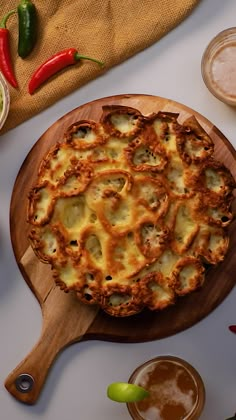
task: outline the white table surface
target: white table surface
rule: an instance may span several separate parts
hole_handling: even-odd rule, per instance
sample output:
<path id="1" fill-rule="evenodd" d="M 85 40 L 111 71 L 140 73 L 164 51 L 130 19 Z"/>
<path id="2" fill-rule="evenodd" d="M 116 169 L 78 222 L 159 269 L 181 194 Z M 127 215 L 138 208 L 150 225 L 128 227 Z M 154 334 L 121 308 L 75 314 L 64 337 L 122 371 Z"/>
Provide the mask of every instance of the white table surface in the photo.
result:
<path id="1" fill-rule="evenodd" d="M 210 39 L 222 30 L 236 25 L 236 0 L 202 0 L 199 5 L 189 17 L 176 28 L 153 46 L 113 69 L 103 76 L 80 89 L 40 114 L 0 137 L 0 278 L 0 330 L 1 334 L 0 355 L 0 420 L 34 420 L 42 418 L 46 420 L 125 420 L 130 418 L 125 405 L 110 401 L 106 396 L 107 385 L 114 381 L 126 381 L 134 368 L 143 362 L 158 355 L 169 354 L 184 358 L 194 366 L 202 376 L 206 389 L 206 403 L 201 420 L 223 420 L 233 415 L 236 410 L 236 336 L 227 330 L 230 324 L 236 324 L 236 287 L 227 297 L 210 315 L 192 327 L 171 337 L 146 343 L 134 344 L 111 343 L 100 341 L 90 341 L 75 344 L 62 352 L 51 370 L 41 396 L 36 405 L 28 406 L 17 401 L 4 389 L 4 381 L 7 376 L 30 351 L 38 339 L 41 331 L 41 314 L 39 305 L 24 281 L 15 262 L 11 245 L 9 229 L 9 207 L 13 185 L 19 169 L 26 155 L 37 140 L 51 124 L 66 113 L 82 104 L 101 97 L 125 93 L 145 93 L 166 97 L 185 104 L 204 115 L 222 131 L 232 144 L 236 147 L 235 110 L 225 105 L 213 97 L 206 88 L 201 77 L 200 64 L 203 51 Z"/>

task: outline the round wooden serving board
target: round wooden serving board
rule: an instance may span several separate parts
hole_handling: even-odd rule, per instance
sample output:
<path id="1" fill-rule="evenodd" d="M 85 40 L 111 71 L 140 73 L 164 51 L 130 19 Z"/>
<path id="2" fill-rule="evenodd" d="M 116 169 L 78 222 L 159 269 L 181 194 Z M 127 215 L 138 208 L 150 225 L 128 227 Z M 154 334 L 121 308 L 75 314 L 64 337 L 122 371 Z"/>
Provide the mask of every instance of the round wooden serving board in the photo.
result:
<path id="1" fill-rule="evenodd" d="M 47 376 L 48 371 L 59 352 L 68 345 L 79 340 L 97 339 L 121 342 L 141 342 L 158 339 L 169 336 L 190 327 L 205 317 L 220 304 L 230 291 L 235 283 L 236 259 L 234 255 L 236 247 L 236 223 L 232 223 L 230 230 L 230 247 L 224 262 L 208 271 L 204 285 L 200 290 L 186 297 L 179 299 L 176 305 L 160 312 L 144 311 L 137 315 L 125 318 L 117 318 L 109 316 L 98 308 L 80 303 L 73 294 L 63 293 L 54 283 L 49 266 L 40 262 L 35 256 L 29 245 L 28 238 L 29 227 L 26 221 L 26 215 L 27 195 L 36 179 L 39 164 L 45 154 L 53 144 L 61 140 L 64 132 L 72 123 L 82 119 L 91 119 L 98 121 L 101 115 L 103 105 L 113 104 L 131 106 L 146 114 L 153 112 L 164 111 L 179 113 L 179 121 L 182 122 L 191 115 L 195 115 L 199 122 L 211 137 L 215 144 L 215 157 L 222 162 L 229 168 L 236 180 L 236 166 L 235 162 L 236 152 L 220 131 L 202 115 L 183 105 L 167 99 L 146 95 L 120 95 L 97 100 L 81 106 L 73 110 L 54 123 L 42 136 L 36 143 L 26 158 L 18 174 L 13 191 L 10 213 L 11 238 L 16 260 L 25 280 L 40 303 L 43 315 L 43 323 L 41 336 L 33 349 L 8 377 L 5 383 L 7 389 L 15 398 L 30 405 L 36 402 Z"/>

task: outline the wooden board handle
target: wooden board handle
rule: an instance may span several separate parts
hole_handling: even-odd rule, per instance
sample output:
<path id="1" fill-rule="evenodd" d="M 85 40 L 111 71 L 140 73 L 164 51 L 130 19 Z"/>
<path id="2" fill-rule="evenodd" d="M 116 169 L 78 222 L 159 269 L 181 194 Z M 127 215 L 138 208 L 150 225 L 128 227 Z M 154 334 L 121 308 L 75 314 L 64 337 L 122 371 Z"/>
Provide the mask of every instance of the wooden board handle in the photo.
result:
<path id="1" fill-rule="evenodd" d="M 20 364 L 10 373 L 5 382 L 5 386 L 9 393 L 18 400 L 26 404 L 32 404 L 36 403 L 48 374 L 50 368 L 59 352 L 72 343 L 81 340 L 92 323 L 96 318 L 99 308 L 94 306 L 85 305 L 81 303 L 74 297 L 62 292 L 58 287 L 54 286 L 45 299 L 43 307 L 43 326 L 41 335 L 38 341 L 32 350 Z M 76 299 L 76 304 L 73 304 L 73 299 Z"/>
<path id="2" fill-rule="evenodd" d="M 34 404 L 37 400 L 40 394 L 47 376 L 50 368 L 54 361 L 59 351 L 61 350 L 55 341 L 55 335 L 52 330 L 51 334 L 47 329 L 42 334 L 38 342 L 22 362 L 10 373 L 5 382 L 5 387 L 13 397 L 22 402 L 28 404 Z"/>

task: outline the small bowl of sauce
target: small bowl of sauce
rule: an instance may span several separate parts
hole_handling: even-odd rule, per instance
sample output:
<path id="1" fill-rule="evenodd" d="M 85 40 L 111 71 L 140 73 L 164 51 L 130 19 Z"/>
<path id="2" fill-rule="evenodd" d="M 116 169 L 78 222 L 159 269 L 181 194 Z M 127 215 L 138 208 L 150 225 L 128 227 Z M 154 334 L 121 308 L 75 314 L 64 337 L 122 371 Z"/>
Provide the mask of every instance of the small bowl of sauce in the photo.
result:
<path id="1" fill-rule="evenodd" d="M 236 27 L 232 27 L 221 32 L 212 39 L 203 54 L 201 65 L 202 76 L 205 84 L 209 90 L 216 98 L 229 105 L 236 106 Z"/>
<path id="2" fill-rule="evenodd" d="M 10 96 L 8 86 L 6 81 L 4 77 L 0 71 L 0 131 L 3 126 L 5 122 L 9 112 L 10 102 Z"/>
<path id="3" fill-rule="evenodd" d="M 187 362 L 179 358 L 172 356 L 160 356 L 146 362 L 135 370 L 129 379 L 129 383 L 141 386 L 149 391 L 150 395 L 141 401 L 137 402 L 128 403 L 127 406 L 132 419 L 137 420 L 195 420 L 199 418 L 204 406 L 205 400 L 205 390 L 203 382 L 198 372 Z"/>

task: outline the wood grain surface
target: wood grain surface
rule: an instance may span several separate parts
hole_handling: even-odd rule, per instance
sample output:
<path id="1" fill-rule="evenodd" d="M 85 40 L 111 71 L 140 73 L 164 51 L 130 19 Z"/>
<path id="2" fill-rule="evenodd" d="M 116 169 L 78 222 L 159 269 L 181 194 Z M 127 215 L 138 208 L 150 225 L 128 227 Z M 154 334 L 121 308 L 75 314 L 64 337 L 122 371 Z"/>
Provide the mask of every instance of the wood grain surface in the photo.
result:
<path id="1" fill-rule="evenodd" d="M 68 345 L 77 341 L 92 339 L 99 339 L 120 342 L 143 342 L 163 338 L 179 332 L 193 325 L 204 318 L 223 301 L 235 284 L 236 260 L 234 256 L 236 248 L 236 222 L 232 223 L 229 230 L 230 238 L 230 246 L 224 262 L 216 267 L 208 270 L 204 285 L 200 290 L 178 300 L 176 305 L 156 313 L 146 310 L 134 316 L 123 318 L 114 318 L 105 313 L 98 308 L 82 304 L 76 298 L 73 293 L 66 294 L 57 288 L 52 279 L 50 267 L 37 259 L 31 249 L 27 238 L 29 229 L 26 219 L 27 194 L 36 180 L 39 163 L 51 146 L 62 139 L 62 135 L 69 125 L 81 119 L 91 119 L 98 121 L 102 112 L 102 106 L 110 104 L 123 105 L 134 107 L 146 115 L 152 112 L 167 111 L 179 113 L 180 123 L 193 114 L 211 137 L 215 144 L 214 157 L 224 163 L 231 171 L 236 180 L 236 153 L 232 146 L 220 131 L 204 117 L 188 107 L 168 99 L 146 95 L 121 95 L 100 99 L 83 105 L 71 111 L 52 125 L 35 144 L 23 163 L 18 175 L 13 189 L 10 212 L 10 222 L 12 245 L 17 263 L 25 280 L 38 300 L 42 308 L 43 320 L 42 332 L 38 342 L 26 357 L 9 375 L 5 383 L 7 390 L 18 400 L 28 404 L 34 404 L 38 399 L 49 370 L 58 354 Z"/>

